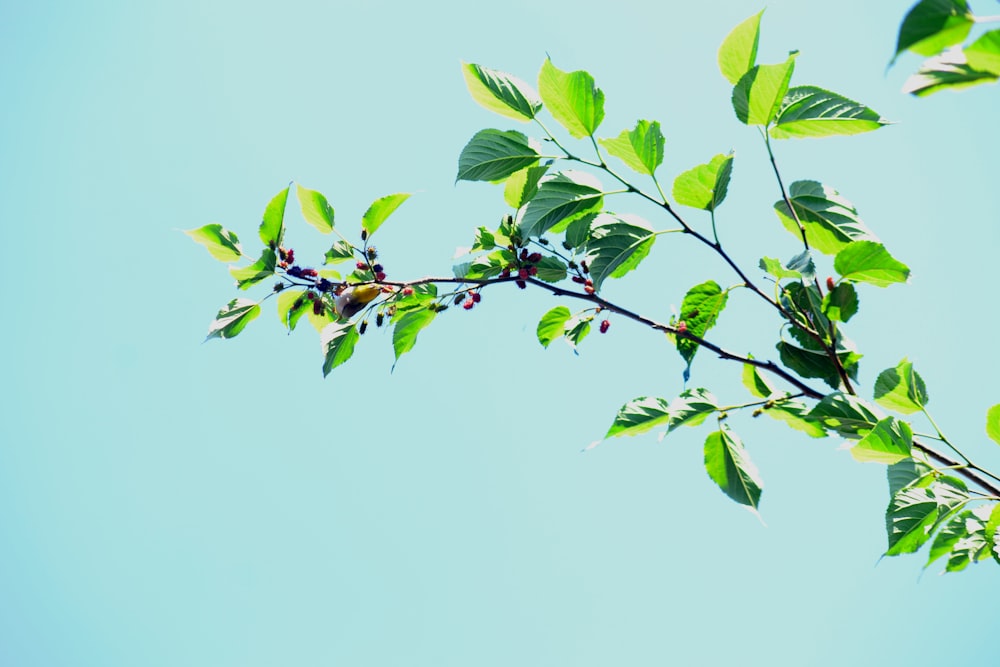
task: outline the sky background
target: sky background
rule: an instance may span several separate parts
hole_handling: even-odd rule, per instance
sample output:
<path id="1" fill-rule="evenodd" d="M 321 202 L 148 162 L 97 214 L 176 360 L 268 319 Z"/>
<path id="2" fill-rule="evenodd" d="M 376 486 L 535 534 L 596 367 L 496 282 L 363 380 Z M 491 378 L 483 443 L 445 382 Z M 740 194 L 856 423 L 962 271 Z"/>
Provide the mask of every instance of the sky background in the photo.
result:
<path id="1" fill-rule="evenodd" d="M 639 395 L 673 397 L 682 390 L 682 360 L 658 335 L 617 318 L 606 336 L 591 334 L 577 356 L 559 341 L 544 351 L 534 336 L 537 319 L 559 301 L 539 291 L 491 288 L 473 312 L 444 312 L 391 374 L 391 337 L 376 330 L 363 337 L 351 362 L 322 379 L 318 338 L 307 326 L 286 337 L 271 304 L 238 339 L 201 343 L 218 308 L 237 295 L 226 269 L 179 231 L 217 222 L 237 232 L 252 253 L 263 206 L 292 179 L 329 196 L 341 230 L 354 240 L 369 202 L 391 192 L 416 192 L 377 234 L 381 257 L 392 279 L 449 274 L 454 250 L 506 213 L 498 187 L 454 182 L 457 155 L 481 128 L 526 129 L 478 107 L 464 89 L 459 62 L 477 62 L 533 81 L 547 53 L 562 70 L 588 69 L 608 96 L 601 136 L 614 136 L 640 118 L 660 120 L 667 139 L 663 181 L 730 148 L 737 152 L 730 198 L 720 211 L 720 235 L 745 266 L 798 251 L 770 209 L 777 196 L 757 132 L 739 125 L 714 58 L 724 35 L 761 5 L 737 0 L 708 5 L 658 2 L 361 3 L 114 2 L 0 3 L 0 180 L 8 261 L 0 370 L 6 384 L 0 417 L 0 664 L 14 666 L 159 665 L 762 665 L 927 664 L 978 659 L 996 647 L 998 567 L 986 562 L 957 575 L 921 574 L 925 555 L 884 560 L 885 468 L 855 463 L 835 438 L 812 441 L 774 423 L 735 414 L 732 421 L 765 479 L 761 522 L 722 495 L 704 473 L 701 444 L 709 428 L 622 439 L 579 453 L 607 430 L 619 405 Z M 848 330 L 863 352 L 860 387 L 908 355 L 929 385 L 932 412 L 944 430 L 985 466 L 1000 469 L 1000 450 L 983 436 L 984 411 L 997 401 L 996 251 L 1000 240 L 995 85 L 916 100 L 898 92 L 919 59 L 907 56 L 886 75 L 898 25 L 910 2 L 771 1 L 764 17 L 759 62 L 776 62 L 800 48 L 793 84 L 816 84 L 865 102 L 898 124 L 869 135 L 776 144 L 786 181 L 813 178 L 837 188 L 913 274 L 910 285 L 862 289 L 862 310 Z M 664 321 L 694 283 L 734 280 L 717 258 L 667 235 L 635 274 L 606 285 L 606 298 Z M 724 346 L 772 358 L 777 323 L 738 293 L 713 336 Z M 689 386 L 706 386 L 728 404 L 745 400 L 737 367 L 701 354 Z M 330 241 L 305 224 L 290 201 L 287 239 L 301 262 L 318 263 Z M 608 205 L 666 222 L 625 198 Z"/>

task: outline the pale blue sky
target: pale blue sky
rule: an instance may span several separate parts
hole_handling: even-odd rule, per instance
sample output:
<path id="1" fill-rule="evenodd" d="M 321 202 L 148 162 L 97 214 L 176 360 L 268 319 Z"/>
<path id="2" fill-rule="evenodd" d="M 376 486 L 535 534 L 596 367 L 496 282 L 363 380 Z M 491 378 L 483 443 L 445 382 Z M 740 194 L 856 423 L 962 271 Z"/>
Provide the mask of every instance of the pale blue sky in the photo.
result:
<path id="1" fill-rule="evenodd" d="M 225 269 L 178 231 L 220 221 L 252 247 L 263 206 L 291 179 L 326 193 L 348 235 L 371 200 L 394 191 L 417 192 L 378 233 L 383 262 L 395 279 L 449 273 L 453 251 L 505 212 L 499 190 L 485 184 L 453 183 L 458 152 L 482 127 L 524 128 L 477 107 L 464 90 L 459 61 L 482 63 L 533 80 L 547 52 L 561 69 L 588 69 L 608 96 L 604 137 L 646 118 L 660 120 L 667 139 L 666 178 L 733 148 L 737 157 L 730 199 L 720 212 L 720 233 L 749 267 L 763 254 L 790 257 L 796 245 L 769 210 L 776 196 L 756 133 L 737 123 L 714 59 L 719 42 L 758 3 L 568 2 L 449 3 L 155 2 L 8 2 L 0 5 L 0 178 L 9 260 L 0 370 L 7 386 L 0 425 L 0 664 L 19 666 L 475 665 L 479 666 L 932 664 L 978 660 L 995 645 L 998 568 L 988 562 L 957 575 L 920 574 L 924 556 L 876 561 L 884 548 L 884 469 L 855 463 L 835 439 L 811 441 L 773 423 L 733 419 L 765 481 L 761 523 L 724 497 L 703 473 L 700 429 L 615 441 L 582 455 L 580 449 L 604 433 L 621 403 L 640 395 L 675 396 L 681 389 L 682 360 L 657 335 L 616 319 L 608 336 L 591 335 L 577 357 L 559 343 L 544 351 L 534 338 L 536 319 L 556 302 L 546 295 L 491 289 L 473 313 L 446 312 L 391 375 L 391 340 L 377 331 L 365 336 L 352 361 L 323 380 L 317 338 L 307 328 L 285 337 L 272 306 L 237 340 L 200 344 L 216 309 L 237 294 Z M 865 102 L 899 124 L 867 136 L 776 144 L 787 179 L 815 178 L 838 188 L 913 275 L 910 285 L 866 290 L 849 332 L 864 353 L 861 386 L 869 388 L 877 373 L 908 355 L 928 383 L 937 422 L 986 465 L 1000 469 L 1000 452 L 982 436 L 985 409 L 999 401 L 995 344 L 998 229 L 996 86 L 914 100 L 898 93 L 915 57 L 884 73 L 900 19 L 910 2 L 771 2 L 765 14 L 760 59 L 770 63 L 799 48 L 795 83 L 820 85 Z M 732 279 L 718 260 L 665 237 L 633 278 L 606 287 L 606 297 L 662 320 L 698 281 Z M 773 357 L 774 323 L 758 319 L 751 299 L 735 296 L 716 336 L 729 347 Z M 691 380 L 732 403 L 743 399 L 737 368 L 702 355 Z M 301 258 L 320 257 L 328 244 L 290 208 L 289 240 Z M 653 214 L 622 199 L 616 210 Z"/>

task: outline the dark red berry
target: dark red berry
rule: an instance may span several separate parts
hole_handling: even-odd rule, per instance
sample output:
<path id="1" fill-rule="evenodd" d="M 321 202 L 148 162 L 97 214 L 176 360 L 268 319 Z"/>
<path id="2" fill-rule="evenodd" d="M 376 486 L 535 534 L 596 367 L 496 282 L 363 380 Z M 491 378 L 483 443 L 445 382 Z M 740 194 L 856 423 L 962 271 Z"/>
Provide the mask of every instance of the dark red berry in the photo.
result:
<path id="1" fill-rule="evenodd" d="M 538 270 L 536 266 L 532 265 L 533 266 L 528 267 L 528 272 L 530 276 L 535 276 L 538 272 Z"/>
<path id="2" fill-rule="evenodd" d="M 386 277 L 385 273 L 381 271 L 378 271 L 375 276 L 377 281 L 384 281 Z"/>
<path id="3" fill-rule="evenodd" d="M 528 259 L 528 253 L 527 249 L 522 249 L 519 256 L 522 261 Z"/>
<path id="4" fill-rule="evenodd" d="M 599 328 L 599 332 L 603 334 L 607 332 L 610 326 L 610 321 L 606 319 L 601 322 Z"/>
<path id="5" fill-rule="evenodd" d="M 506 268 L 501 271 L 501 277 L 504 278 L 509 278 L 511 274 L 511 270 L 508 268 Z"/>
<path id="6" fill-rule="evenodd" d="M 472 292 L 470 296 L 472 296 L 471 297 L 475 303 L 479 303 L 481 300 L 481 296 L 479 292 Z"/>
<path id="7" fill-rule="evenodd" d="M 292 249 L 288 249 L 287 251 L 287 255 L 286 260 L 288 263 L 294 263 L 294 250 Z"/>
<path id="8" fill-rule="evenodd" d="M 585 260 L 581 260 L 580 264 L 582 269 L 585 273 L 589 273 L 590 270 Z"/>
<path id="9" fill-rule="evenodd" d="M 313 314 L 319 316 L 323 314 L 324 308 L 323 304 L 321 300 L 314 300 L 313 303 Z"/>
<path id="10" fill-rule="evenodd" d="M 541 253 L 535 252 L 527 256 L 527 261 L 532 263 L 536 263 L 540 261 L 542 257 Z"/>
<path id="11" fill-rule="evenodd" d="M 526 268 L 522 268 L 518 270 L 518 275 L 522 280 L 528 278 L 529 276 L 529 270 Z"/>
<path id="12" fill-rule="evenodd" d="M 301 270 L 301 275 L 304 277 L 318 277 L 318 270 L 311 268 L 306 268 Z"/>
<path id="13" fill-rule="evenodd" d="M 520 289 L 525 289 L 527 285 L 527 283 L 523 280 L 516 280 L 515 282 Z"/>
<path id="14" fill-rule="evenodd" d="M 356 263 L 356 269 L 359 271 L 364 271 L 368 270 L 368 266 L 365 262 L 359 261 L 357 262 Z"/>
<path id="15" fill-rule="evenodd" d="M 579 284 L 585 284 L 587 281 L 583 278 L 579 276 L 572 276 L 572 281 Z"/>
<path id="16" fill-rule="evenodd" d="M 835 288 L 835 283 L 832 277 L 827 277 L 826 282 L 826 283 L 828 290 L 833 291 Z"/>

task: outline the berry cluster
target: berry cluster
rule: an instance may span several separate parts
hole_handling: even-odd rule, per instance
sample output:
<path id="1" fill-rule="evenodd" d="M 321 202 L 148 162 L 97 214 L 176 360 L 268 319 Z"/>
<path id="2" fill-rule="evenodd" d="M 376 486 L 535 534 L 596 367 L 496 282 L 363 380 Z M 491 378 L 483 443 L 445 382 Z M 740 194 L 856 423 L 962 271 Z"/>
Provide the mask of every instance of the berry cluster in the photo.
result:
<path id="1" fill-rule="evenodd" d="M 287 249 L 283 247 L 279 247 L 278 250 L 280 268 L 287 269 L 290 265 L 294 264 L 294 249 Z"/>
<path id="2" fill-rule="evenodd" d="M 475 305 L 481 301 L 481 296 L 479 292 L 475 291 L 471 291 L 462 303 L 462 307 L 466 310 L 471 310 Z"/>
<path id="3" fill-rule="evenodd" d="M 538 252 L 529 253 L 526 248 L 522 248 L 515 261 L 510 263 L 502 270 L 500 274 L 502 278 L 510 278 L 516 271 L 517 280 L 515 281 L 519 288 L 525 289 L 527 279 L 536 275 L 538 271 L 537 264 L 542 258 L 542 254 Z M 507 249 L 513 252 L 516 248 L 512 243 Z"/>

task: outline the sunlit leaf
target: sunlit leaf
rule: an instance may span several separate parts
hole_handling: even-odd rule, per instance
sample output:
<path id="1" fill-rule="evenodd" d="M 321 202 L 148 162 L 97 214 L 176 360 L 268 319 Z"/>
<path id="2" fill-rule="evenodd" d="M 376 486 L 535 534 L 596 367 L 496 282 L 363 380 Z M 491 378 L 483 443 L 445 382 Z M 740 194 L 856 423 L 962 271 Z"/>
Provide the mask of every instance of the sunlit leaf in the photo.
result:
<path id="1" fill-rule="evenodd" d="M 324 354 L 323 375 L 327 376 L 334 368 L 344 363 L 352 356 L 355 345 L 359 339 L 359 334 L 353 323 L 332 322 L 323 328 L 320 335 L 321 339 L 321 346 Z"/>
<path id="2" fill-rule="evenodd" d="M 992 440 L 998 444 L 1000 444 L 1000 404 L 992 406 L 987 412 L 986 425 L 986 433 Z"/>
<path id="3" fill-rule="evenodd" d="M 914 75 L 908 78 L 901 91 L 921 97 L 946 89 L 958 90 L 984 83 L 992 83 L 998 80 L 998 75 L 994 72 L 975 69 L 969 64 L 967 54 L 961 48 L 953 48 L 926 60 Z"/>
<path id="4" fill-rule="evenodd" d="M 759 505 L 763 485 L 756 467 L 750 459 L 740 439 L 726 426 L 718 431 L 711 433 L 707 438 L 704 445 L 704 458 L 706 471 L 726 495 L 736 502 L 747 506 L 756 511 Z"/>
<path id="5" fill-rule="evenodd" d="M 858 312 L 859 300 L 855 286 L 849 282 L 841 282 L 824 296 L 822 304 L 822 312 L 831 320 L 843 322 L 847 322 Z"/>
<path id="6" fill-rule="evenodd" d="M 237 282 L 239 289 L 244 290 L 274 275 L 276 264 L 276 256 L 275 251 L 269 248 L 265 248 L 262 252 L 261 257 L 251 265 L 246 267 L 230 267 L 230 273 Z"/>
<path id="7" fill-rule="evenodd" d="M 539 341 L 543 347 L 547 347 L 554 340 L 563 336 L 565 323 L 571 318 L 571 312 L 566 306 L 557 306 L 545 313 L 539 322 L 537 329 L 537 336 Z"/>
<path id="8" fill-rule="evenodd" d="M 885 555 L 896 555 L 915 552 L 929 539 L 936 525 L 947 520 L 952 513 L 962 507 L 969 499 L 967 489 L 962 481 L 953 477 L 942 477 L 937 481 L 926 480 L 918 485 L 903 488 L 895 494 L 886 512 L 886 526 L 889 546 Z"/>
<path id="9" fill-rule="evenodd" d="M 532 199 L 538 191 L 538 183 L 548 169 L 548 165 L 537 165 L 518 170 L 507 179 L 504 191 L 505 202 L 513 208 L 519 209 Z"/>
<path id="10" fill-rule="evenodd" d="M 850 242 L 862 240 L 878 241 L 877 237 L 865 226 L 854 207 L 835 190 L 815 181 L 798 181 L 791 184 L 788 193 L 794 210 L 805 229 L 809 246 L 825 254 L 835 255 Z M 782 199 L 774 204 L 775 211 L 785 228 L 800 240 L 801 234 L 790 209 Z"/>
<path id="11" fill-rule="evenodd" d="M 237 236 L 234 232 L 224 229 L 221 224 L 212 223 L 196 229 L 183 231 L 198 243 L 204 246 L 213 257 L 224 262 L 234 262 L 239 260 L 242 255 L 241 247 Z"/>
<path id="12" fill-rule="evenodd" d="M 518 78 L 506 73 L 470 63 L 462 63 L 463 77 L 474 100 L 485 108 L 506 117 L 525 122 L 531 120 L 541 108 L 541 102 L 536 92 L 526 83 Z"/>
<path id="13" fill-rule="evenodd" d="M 728 292 L 724 291 L 715 281 L 710 280 L 689 289 L 684 298 L 678 320 L 684 322 L 689 333 L 700 338 L 704 338 L 708 330 L 714 326 L 728 299 Z M 689 368 L 699 347 L 699 343 L 684 337 L 678 336 L 676 340 L 677 349 Z"/>
<path id="14" fill-rule="evenodd" d="M 261 240 L 265 245 L 274 249 L 282 245 L 285 231 L 283 220 L 290 186 L 285 188 L 272 198 L 265 210 L 259 229 L 259 235 Z"/>
<path id="15" fill-rule="evenodd" d="M 872 109 L 840 95 L 814 86 L 803 86 L 789 89 L 785 96 L 774 124 L 770 130 L 771 136 L 776 139 L 791 138 L 820 137 L 839 135 L 852 135 L 877 129 L 890 123 Z"/>
<path id="16" fill-rule="evenodd" d="M 325 254 L 324 264 L 334 264 L 348 260 L 355 259 L 354 248 L 350 243 L 345 240 L 337 240 Z"/>
<path id="17" fill-rule="evenodd" d="M 733 167 L 733 153 L 716 155 L 706 164 L 699 165 L 680 174 L 674 181 L 672 194 L 675 201 L 680 204 L 704 210 L 715 211 L 725 198 Z"/>
<path id="18" fill-rule="evenodd" d="M 967 61 L 970 67 L 980 71 L 987 72 L 995 76 L 1000 76 L 1000 29 L 986 32 L 964 49 Z"/>
<path id="19" fill-rule="evenodd" d="M 855 460 L 866 462 L 873 462 L 887 464 L 893 464 L 903 460 L 909 458 L 912 445 L 912 431 L 908 423 L 888 417 L 879 421 L 872 430 L 863 437 L 850 451 Z"/>
<path id="20" fill-rule="evenodd" d="M 647 256 L 655 239 L 654 232 L 647 222 L 635 216 L 615 216 L 611 214 L 599 214 L 590 225 L 588 240 L 586 246 L 586 258 L 595 290 L 599 290 L 606 279 L 610 277 L 619 278 L 635 268 Z"/>
<path id="21" fill-rule="evenodd" d="M 297 185 L 297 195 L 303 216 L 306 221 L 322 233 L 329 233 L 334 227 L 334 210 L 323 194 Z"/>
<path id="22" fill-rule="evenodd" d="M 604 118 L 604 93 L 596 87 L 593 77 L 586 71 L 564 72 L 552 64 L 551 60 L 546 59 L 539 74 L 538 85 L 541 98 L 549 112 L 575 138 L 592 136 Z"/>
<path id="23" fill-rule="evenodd" d="M 522 133 L 515 131 L 504 131 L 493 129 L 485 129 L 476 133 L 463 149 L 460 155 L 456 180 L 479 181 L 494 181 L 503 179 L 524 168 L 534 165 L 540 156 L 534 148 L 529 145 L 528 138 Z"/>
<path id="24" fill-rule="evenodd" d="M 874 390 L 874 396 L 876 403 L 885 408 L 905 414 L 909 414 L 920 411 L 929 401 L 927 390 L 924 382 L 918 373 L 914 370 L 911 362 L 904 358 L 895 368 L 887 369 L 880 373 L 875 383 Z"/>
<path id="25" fill-rule="evenodd" d="M 733 85 L 737 84 L 743 75 L 755 65 L 759 39 L 759 31 L 760 21 L 764 10 L 761 11 L 745 20 L 735 27 L 726 37 L 719 48 L 717 58 L 720 70 L 725 78 Z"/>
<path id="26" fill-rule="evenodd" d="M 525 237 L 537 237 L 559 224 L 566 224 L 601 208 L 603 204 L 603 193 L 599 183 L 591 175 L 576 171 L 567 171 L 545 177 L 539 184 L 537 194 L 528 202 L 521 220 L 521 231 Z"/>
<path id="27" fill-rule="evenodd" d="M 369 236 L 374 233 L 389 216 L 404 202 L 410 197 L 410 193 L 398 193 L 385 196 L 378 199 L 372 203 L 363 216 L 362 221 L 362 228 L 366 231 Z"/>
<path id="28" fill-rule="evenodd" d="M 415 346 L 419 332 L 431 323 L 436 315 L 436 310 L 425 308 L 406 312 L 396 322 L 393 332 L 393 345 L 396 363 L 404 353 L 409 351 Z"/>
<path id="29" fill-rule="evenodd" d="M 672 431 L 682 426 L 696 426 L 701 424 L 711 415 L 719 411 L 718 399 L 704 388 L 698 388 L 684 391 L 672 401 L 669 408 L 671 415 L 669 431 Z"/>
<path id="30" fill-rule="evenodd" d="M 235 337 L 245 328 L 247 324 L 258 316 L 260 312 L 260 307 L 258 303 L 245 299 L 233 299 L 219 311 L 209 330 L 206 340 L 214 338 L 221 338 L 226 339 Z"/>
<path id="31" fill-rule="evenodd" d="M 963 41 L 974 23 L 974 19 L 965 0 L 922 0 L 914 5 L 904 18 L 899 30 L 895 53 L 890 64 L 903 52 L 908 50 L 927 57 L 936 54 L 945 48 Z"/>
<path id="32" fill-rule="evenodd" d="M 792 52 L 784 63 L 771 65 L 756 65 L 746 72 L 735 85 L 732 94 L 732 103 L 737 118 L 746 125 L 769 126 L 776 117 L 788 88 L 793 71 L 797 52 Z"/>
<path id="33" fill-rule="evenodd" d="M 820 423 L 828 429 L 848 438 L 860 438 L 869 433 L 882 418 L 874 412 L 874 409 L 859 398 L 842 392 L 835 392 L 826 396 L 812 408 L 808 415 L 809 419 Z"/>
<path id="34" fill-rule="evenodd" d="M 857 282 L 863 282 L 880 287 L 886 287 L 891 284 L 907 282 L 910 271 L 908 267 L 891 256 L 882 244 L 872 241 L 862 240 L 852 242 L 842 248 L 836 255 L 834 262 L 834 269 L 846 279 Z"/>
<path id="35" fill-rule="evenodd" d="M 618 137 L 611 139 L 600 139 L 599 143 L 613 156 L 623 161 L 628 167 L 641 174 L 652 175 L 663 160 L 664 152 L 664 138 L 661 132 L 659 122 L 655 121 L 639 120 L 633 130 L 623 130 Z"/>
<path id="36" fill-rule="evenodd" d="M 644 433 L 659 426 L 667 426 L 671 416 L 669 405 L 665 399 L 652 397 L 640 397 L 628 402 L 620 408 L 611 426 L 606 434 L 605 438 L 621 436 L 632 436 Z"/>

